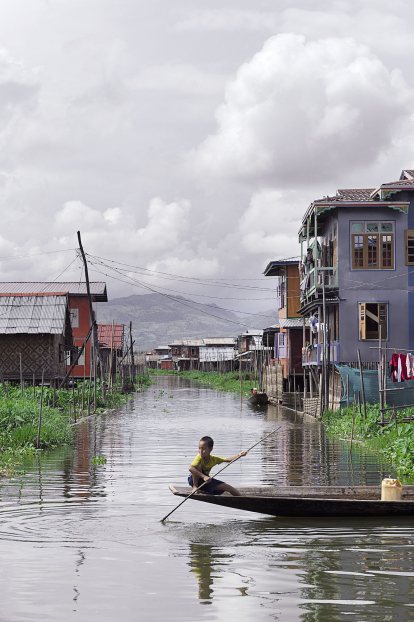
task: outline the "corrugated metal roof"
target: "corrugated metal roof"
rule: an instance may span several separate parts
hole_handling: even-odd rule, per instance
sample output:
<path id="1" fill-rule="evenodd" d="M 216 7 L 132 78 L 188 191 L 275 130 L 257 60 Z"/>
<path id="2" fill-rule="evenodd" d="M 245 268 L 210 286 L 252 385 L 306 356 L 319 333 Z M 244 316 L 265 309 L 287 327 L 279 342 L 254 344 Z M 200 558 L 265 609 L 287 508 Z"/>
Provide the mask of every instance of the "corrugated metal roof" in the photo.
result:
<path id="1" fill-rule="evenodd" d="M 303 318 L 280 318 L 279 320 L 279 324 L 281 328 L 303 328 Z M 309 320 L 307 317 L 306 322 L 306 326 L 309 326 Z"/>
<path id="2" fill-rule="evenodd" d="M 113 345 L 112 347 L 118 350 L 122 349 L 124 332 L 124 324 L 114 324 L 112 327 L 112 324 L 98 324 L 98 341 L 101 348 L 111 348 L 111 342 Z"/>
<path id="3" fill-rule="evenodd" d="M 0 296 L 8 295 L 29 294 L 65 294 L 87 296 L 86 282 L 0 282 Z M 90 288 L 91 294 L 96 301 L 107 302 L 107 297 L 106 284 L 103 282 L 90 282 Z"/>
<path id="4" fill-rule="evenodd" d="M 183 339 L 185 340 L 177 340 L 168 345 L 171 347 L 182 346 L 190 346 L 195 347 L 202 346 L 203 344 L 203 340 L 187 339 Z"/>
<path id="5" fill-rule="evenodd" d="M 223 346 L 228 345 L 232 346 L 236 343 L 234 338 L 206 338 L 201 341 L 203 341 L 203 345 L 208 346 Z"/>
<path id="6" fill-rule="evenodd" d="M 0 334 L 63 334 L 65 329 L 65 322 L 66 310 L 68 303 L 67 294 L 61 295 L 35 296 L 0 296 Z"/>

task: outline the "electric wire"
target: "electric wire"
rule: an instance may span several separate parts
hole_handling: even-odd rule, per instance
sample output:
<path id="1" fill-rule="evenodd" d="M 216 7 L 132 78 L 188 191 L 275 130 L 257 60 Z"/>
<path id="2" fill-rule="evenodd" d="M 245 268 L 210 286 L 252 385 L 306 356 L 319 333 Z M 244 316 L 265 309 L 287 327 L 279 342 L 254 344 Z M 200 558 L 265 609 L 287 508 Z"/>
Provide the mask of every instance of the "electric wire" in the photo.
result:
<path id="1" fill-rule="evenodd" d="M 95 265 L 95 272 L 97 271 L 102 274 L 112 279 L 145 289 L 170 299 L 182 305 L 190 308 L 204 314 L 215 318 L 224 321 L 251 329 L 252 328 L 257 329 L 249 325 L 216 315 L 195 307 L 182 300 L 171 295 L 156 291 L 156 290 L 149 286 L 142 284 L 133 283 L 106 273 L 100 270 L 98 266 Z M 126 278 L 132 278 L 131 276 Z M 257 330 L 263 330 L 262 328 Z"/>

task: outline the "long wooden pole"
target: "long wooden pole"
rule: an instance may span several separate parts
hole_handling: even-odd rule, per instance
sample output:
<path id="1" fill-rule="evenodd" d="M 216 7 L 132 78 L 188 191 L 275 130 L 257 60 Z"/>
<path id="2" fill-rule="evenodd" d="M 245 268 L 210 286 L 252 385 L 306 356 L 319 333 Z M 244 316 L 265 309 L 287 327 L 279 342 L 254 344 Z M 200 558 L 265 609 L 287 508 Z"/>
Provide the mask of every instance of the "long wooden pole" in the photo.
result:
<path id="1" fill-rule="evenodd" d="M 361 388 L 363 405 L 364 415 L 364 416 L 365 421 L 367 417 L 366 404 L 365 392 L 363 374 L 361 358 L 360 350 L 358 348 L 357 352 L 358 356 L 358 361 L 360 374 Z"/>
<path id="2" fill-rule="evenodd" d="M 39 415 L 38 430 L 36 447 L 39 448 L 40 438 L 41 427 L 42 415 L 43 399 L 44 379 L 44 370 L 42 370 L 42 380 L 41 389 L 40 404 Z"/>
<path id="3" fill-rule="evenodd" d="M 22 357 L 21 353 L 19 353 L 20 371 L 20 377 L 21 391 L 22 396 L 24 391 L 23 378 L 22 361 Z"/>
<path id="4" fill-rule="evenodd" d="M 193 491 L 181 502 L 169 513 L 160 521 L 163 522 L 174 512 L 199 490 L 204 486 L 205 482 L 203 482 L 197 489 Z M 267 438 L 272 435 L 282 427 L 280 426 L 274 430 L 266 435 L 261 439 L 252 445 L 246 452 L 249 452 L 255 447 L 262 442 Z M 239 459 L 242 456 L 238 455 L 235 459 L 228 463 L 213 476 L 215 477 L 229 466 Z"/>
<path id="5" fill-rule="evenodd" d="M 353 404 L 352 421 L 351 436 L 350 449 L 350 453 L 352 452 L 353 436 L 354 428 L 355 410 L 355 394 L 354 392 Z"/>

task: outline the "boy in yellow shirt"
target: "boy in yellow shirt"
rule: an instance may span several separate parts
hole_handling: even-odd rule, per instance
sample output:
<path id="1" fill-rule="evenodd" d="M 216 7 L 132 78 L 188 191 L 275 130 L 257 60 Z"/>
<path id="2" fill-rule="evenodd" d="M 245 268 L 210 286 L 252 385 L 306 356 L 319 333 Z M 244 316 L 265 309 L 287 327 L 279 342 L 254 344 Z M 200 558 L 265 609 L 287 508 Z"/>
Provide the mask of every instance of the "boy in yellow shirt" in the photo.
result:
<path id="1" fill-rule="evenodd" d="M 216 465 L 225 462 L 230 462 L 240 456 L 244 456 L 249 452 L 243 451 L 230 458 L 223 458 L 210 454 L 213 448 L 214 442 L 212 438 L 208 436 L 204 436 L 199 443 L 199 453 L 190 465 L 189 470 L 191 474 L 188 478 L 188 482 L 194 491 L 201 485 L 203 480 L 205 483 L 199 492 L 204 492 L 210 494 L 219 495 L 226 491 L 230 492 L 234 496 L 241 496 L 240 492 L 228 484 L 214 478 L 211 478 L 209 474 L 211 469 Z"/>

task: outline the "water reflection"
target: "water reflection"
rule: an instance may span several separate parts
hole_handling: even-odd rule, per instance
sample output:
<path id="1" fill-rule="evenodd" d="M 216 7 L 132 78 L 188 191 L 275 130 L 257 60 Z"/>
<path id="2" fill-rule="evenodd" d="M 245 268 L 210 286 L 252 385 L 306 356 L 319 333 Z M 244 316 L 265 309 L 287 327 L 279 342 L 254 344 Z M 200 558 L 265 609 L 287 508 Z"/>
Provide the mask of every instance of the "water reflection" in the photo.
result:
<path id="1" fill-rule="evenodd" d="M 228 394 L 208 390 L 180 379 L 166 377 L 119 412 L 93 418 L 78 427 L 75 447 L 61 448 L 26 461 L 26 474 L 0 482 L 0 520 L 2 595 L 2 619 L 12 622 L 34 619 L 72 621 L 74 610 L 83 622 L 119 619 L 128 622 L 142 617 L 147 621 L 220 621 L 234 616 L 240 622 L 282 620 L 307 622 L 355 619 L 361 621 L 414 620 L 414 528 L 411 521 L 271 518 L 188 500 L 164 525 L 158 521 L 178 503 L 168 490 L 168 484 L 185 485 L 188 465 L 196 453 L 199 438 L 207 433 L 214 437 L 216 454 L 229 456 L 249 446 L 279 425 L 281 429 L 222 475 L 233 485 L 283 485 L 376 484 L 393 470 L 379 456 L 356 446 L 350 456 L 349 444 L 327 437 L 321 424 L 275 406 L 253 411 Z M 107 464 L 99 467 L 92 466 L 93 455 L 105 455 Z"/>

